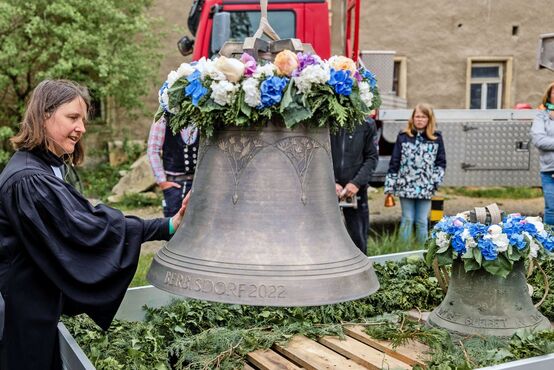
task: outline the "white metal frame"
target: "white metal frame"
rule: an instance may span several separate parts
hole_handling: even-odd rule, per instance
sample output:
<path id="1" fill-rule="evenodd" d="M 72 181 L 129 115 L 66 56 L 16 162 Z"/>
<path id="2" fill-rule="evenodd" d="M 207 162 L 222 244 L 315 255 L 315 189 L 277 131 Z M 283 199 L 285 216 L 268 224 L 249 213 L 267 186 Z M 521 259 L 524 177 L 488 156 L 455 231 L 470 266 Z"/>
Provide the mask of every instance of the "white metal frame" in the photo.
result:
<path id="1" fill-rule="evenodd" d="M 504 63 L 498 62 L 472 62 L 471 67 L 472 71 L 474 67 L 497 67 L 499 72 L 499 77 L 473 77 L 472 78 L 470 74 L 470 80 L 469 85 L 470 91 L 469 93 L 471 97 L 471 85 L 476 84 L 482 84 L 481 95 L 481 105 L 480 109 L 487 109 L 487 92 L 489 84 L 498 84 L 497 99 L 497 104 L 496 109 L 500 109 L 503 103 L 502 98 L 504 86 L 503 82 L 504 72 Z M 470 102 L 471 105 L 471 99 Z"/>

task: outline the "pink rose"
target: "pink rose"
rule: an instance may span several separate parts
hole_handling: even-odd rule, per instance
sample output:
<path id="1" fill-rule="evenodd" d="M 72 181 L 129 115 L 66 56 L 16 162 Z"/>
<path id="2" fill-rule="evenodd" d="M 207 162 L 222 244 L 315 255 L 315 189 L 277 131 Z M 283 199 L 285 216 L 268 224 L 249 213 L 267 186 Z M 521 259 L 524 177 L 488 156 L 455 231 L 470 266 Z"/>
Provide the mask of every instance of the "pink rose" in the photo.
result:
<path id="1" fill-rule="evenodd" d="M 244 63 L 245 67 L 244 74 L 245 76 L 250 77 L 255 73 L 257 65 L 255 58 L 250 55 L 246 53 L 243 53 L 240 59 L 241 62 Z"/>

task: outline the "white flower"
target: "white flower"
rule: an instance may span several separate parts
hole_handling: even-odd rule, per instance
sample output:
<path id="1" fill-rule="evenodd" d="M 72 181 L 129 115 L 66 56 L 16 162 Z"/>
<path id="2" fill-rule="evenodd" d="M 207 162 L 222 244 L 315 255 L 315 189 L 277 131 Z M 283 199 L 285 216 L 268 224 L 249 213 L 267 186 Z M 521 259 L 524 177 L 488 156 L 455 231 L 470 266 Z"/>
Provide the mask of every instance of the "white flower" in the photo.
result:
<path id="1" fill-rule="evenodd" d="M 268 63 L 262 66 L 260 65 L 257 66 L 256 71 L 253 75 L 254 78 L 260 78 L 263 74 L 266 78 L 267 77 L 273 76 L 276 72 L 276 68 L 272 63 Z"/>
<path id="2" fill-rule="evenodd" d="M 168 88 L 171 88 L 174 83 L 176 82 L 179 77 L 176 71 L 172 71 L 167 75 Z"/>
<path id="3" fill-rule="evenodd" d="M 485 239 L 491 239 L 492 243 L 496 245 L 498 252 L 502 252 L 506 251 L 508 247 L 509 241 L 507 234 L 502 233 L 502 228 L 498 225 L 491 225 L 488 229 L 488 234 L 483 237 Z"/>
<path id="4" fill-rule="evenodd" d="M 374 95 L 373 94 L 370 90 L 370 86 L 368 82 L 364 81 L 363 81 L 359 83 L 360 97 L 363 102 L 367 107 L 371 107 Z"/>
<path id="5" fill-rule="evenodd" d="M 540 248 L 540 244 L 536 243 L 534 239 L 528 232 L 524 231 L 522 234 L 528 239 L 529 243 L 530 250 L 529 257 L 532 258 L 536 258 L 538 254 L 537 253 Z"/>
<path id="6" fill-rule="evenodd" d="M 179 77 L 187 77 L 195 71 L 194 67 L 188 63 L 182 63 L 177 70 L 177 74 Z"/>
<path id="7" fill-rule="evenodd" d="M 447 248 L 449 245 L 449 241 L 448 234 L 444 232 L 441 231 L 436 234 L 436 243 L 439 248 Z"/>
<path id="8" fill-rule="evenodd" d="M 472 238 L 470 233 L 468 229 L 464 229 L 464 230 L 461 235 L 462 240 L 465 242 L 465 245 L 467 249 L 473 248 L 477 246 L 477 244 L 473 238 Z"/>
<path id="9" fill-rule="evenodd" d="M 168 88 L 165 88 L 159 92 L 159 102 L 161 106 L 169 112 L 174 114 L 177 113 L 178 109 L 171 109 L 169 106 L 169 101 Z"/>
<path id="10" fill-rule="evenodd" d="M 217 82 L 212 82 L 210 86 L 212 92 L 210 96 L 216 103 L 222 106 L 228 105 L 232 102 L 235 95 L 240 85 L 236 85 L 228 81 L 224 80 Z"/>
<path id="11" fill-rule="evenodd" d="M 245 66 L 240 60 L 232 58 L 228 58 L 224 56 L 220 56 L 215 62 L 214 65 L 217 70 L 224 74 L 227 79 L 231 82 L 238 82 L 243 75 Z"/>
<path id="12" fill-rule="evenodd" d="M 225 80 L 225 76 L 222 71 L 217 70 L 213 61 L 204 57 L 203 57 L 196 63 L 195 68 L 199 70 L 201 74 L 201 80 L 204 80 L 206 76 L 207 76 L 216 81 Z"/>
<path id="13" fill-rule="evenodd" d="M 172 71 L 167 75 L 168 88 L 171 88 L 176 81 L 180 78 L 182 77 L 186 77 L 192 73 L 193 71 L 194 73 L 194 68 L 188 63 L 182 63 L 177 70 L 178 71 Z"/>
<path id="14" fill-rule="evenodd" d="M 310 65 L 303 70 L 298 77 L 293 77 L 294 82 L 298 89 L 298 93 L 308 93 L 311 89 L 313 84 L 325 84 L 330 78 L 330 71 L 327 66 L 317 65 Z"/>
<path id="15" fill-rule="evenodd" d="M 259 81 L 255 78 L 247 78 L 242 84 L 242 88 L 245 93 L 245 103 L 251 107 L 256 107 L 261 104 L 261 100 L 259 86 Z"/>

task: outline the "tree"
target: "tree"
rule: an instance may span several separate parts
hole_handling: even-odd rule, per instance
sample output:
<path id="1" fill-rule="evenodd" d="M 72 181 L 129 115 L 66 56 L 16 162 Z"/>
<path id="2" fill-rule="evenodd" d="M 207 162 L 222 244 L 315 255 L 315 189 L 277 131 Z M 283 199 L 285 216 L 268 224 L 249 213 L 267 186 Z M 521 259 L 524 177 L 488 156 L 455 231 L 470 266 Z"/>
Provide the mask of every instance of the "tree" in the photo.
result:
<path id="1" fill-rule="evenodd" d="M 153 0 L 35 0 L 31 1 L 13 0 L 0 0 L 0 102 L 0 125 L 12 126 L 20 122 L 26 101 L 35 86 L 42 80 L 48 78 L 62 78 L 74 80 L 87 86 L 95 95 L 96 100 L 111 96 L 117 106 L 130 109 L 143 106 L 140 97 L 146 94 L 157 70 L 159 54 L 156 48 L 157 33 L 156 20 L 147 14 Z"/>

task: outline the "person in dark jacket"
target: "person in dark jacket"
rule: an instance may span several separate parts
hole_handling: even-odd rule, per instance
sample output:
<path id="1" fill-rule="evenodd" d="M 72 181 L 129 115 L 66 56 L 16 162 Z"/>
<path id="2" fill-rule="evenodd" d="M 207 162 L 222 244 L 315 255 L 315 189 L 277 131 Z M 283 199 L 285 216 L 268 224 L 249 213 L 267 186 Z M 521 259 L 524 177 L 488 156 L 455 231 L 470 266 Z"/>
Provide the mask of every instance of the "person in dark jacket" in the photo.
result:
<path id="1" fill-rule="evenodd" d="M 0 293 L 5 305 L 4 317 L 0 317 L 4 324 L 3 337 L 0 343 L 0 370 L 62 370 L 57 327 L 61 314 L 73 315 L 86 312 L 103 330 L 108 328 L 129 285 L 137 267 L 141 243 L 151 240 L 167 240 L 180 225 L 188 198 L 174 217 L 148 220 L 124 215 L 119 211 L 103 205 L 92 206 L 78 191 L 65 181 L 64 160 L 77 165 L 84 157 L 81 143 L 90 104 L 86 89 L 68 80 L 45 80 L 35 88 L 30 99 L 18 134 L 10 140 L 17 150 L 0 175 Z"/>
<path id="2" fill-rule="evenodd" d="M 354 243 L 363 253 L 367 255 L 367 244 L 369 232 L 369 216 L 367 190 L 368 183 L 378 161 L 378 154 L 375 142 L 376 127 L 374 119 L 369 119 L 362 124 L 357 126 L 352 133 L 340 128 L 337 133 L 331 135 L 331 147 L 337 197 L 342 198 L 355 196 L 357 200 L 357 208 L 343 208 L 344 217 L 347 230 Z"/>
<path id="3" fill-rule="evenodd" d="M 414 223 L 416 231 L 416 241 L 422 245 L 427 239 L 428 227 L 428 216 L 431 205 L 431 198 L 443 180 L 446 167 L 446 155 L 441 133 L 437 131 L 435 117 L 431 106 L 427 104 L 417 104 L 414 110 L 406 128 L 398 134 L 391 158 L 385 182 L 384 194 L 394 194 L 400 198 L 402 213 L 400 229 L 400 239 L 408 243 L 412 239 Z"/>

